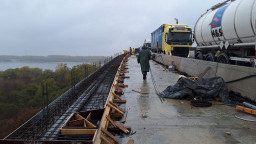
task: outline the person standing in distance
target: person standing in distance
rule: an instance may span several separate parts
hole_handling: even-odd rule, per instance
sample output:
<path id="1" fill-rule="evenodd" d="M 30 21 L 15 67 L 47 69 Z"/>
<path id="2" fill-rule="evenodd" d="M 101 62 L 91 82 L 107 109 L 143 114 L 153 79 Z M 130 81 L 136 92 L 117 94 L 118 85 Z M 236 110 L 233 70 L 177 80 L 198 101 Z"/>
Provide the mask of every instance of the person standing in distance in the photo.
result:
<path id="1" fill-rule="evenodd" d="M 139 64 L 140 62 L 141 70 L 143 75 L 143 79 L 145 80 L 147 75 L 147 72 L 149 72 L 149 68 L 150 68 L 149 62 L 151 55 L 151 53 L 145 45 L 143 45 L 141 52 L 140 50 L 137 60 Z"/>

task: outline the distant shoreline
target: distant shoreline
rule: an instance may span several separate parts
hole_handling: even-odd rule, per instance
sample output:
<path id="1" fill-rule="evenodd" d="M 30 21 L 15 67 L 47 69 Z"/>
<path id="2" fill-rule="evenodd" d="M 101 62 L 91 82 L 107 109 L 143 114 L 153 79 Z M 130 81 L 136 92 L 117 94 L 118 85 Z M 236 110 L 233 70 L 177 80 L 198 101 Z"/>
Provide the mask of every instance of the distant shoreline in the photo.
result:
<path id="1" fill-rule="evenodd" d="M 39 56 L 22 56 L 4 55 L 0 55 L 0 62 L 61 62 L 59 63 L 64 62 L 94 62 L 101 61 L 107 58 L 108 57 L 102 56 L 75 56 L 57 55 Z"/>
<path id="2" fill-rule="evenodd" d="M 83 64 L 92 64 L 89 62 L 22 62 L 20 61 L 16 62 L 10 61 L 12 62 L 0 62 L 0 71 L 4 71 L 8 69 L 13 69 L 25 67 L 34 68 L 38 68 L 44 70 L 50 70 L 55 71 L 58 65 L 62 63 L 67 64 L 68 69 L 69 68 L 73 68 L 71 67 Z"/>

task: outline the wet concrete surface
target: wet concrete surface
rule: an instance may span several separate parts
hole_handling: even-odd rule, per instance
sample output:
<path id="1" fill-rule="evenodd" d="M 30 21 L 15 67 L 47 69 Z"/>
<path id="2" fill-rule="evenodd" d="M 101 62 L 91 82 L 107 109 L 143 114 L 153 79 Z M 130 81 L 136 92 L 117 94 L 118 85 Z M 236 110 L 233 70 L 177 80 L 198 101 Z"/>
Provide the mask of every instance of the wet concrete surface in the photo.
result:
<path id="1" fill-rule="evenodd" d="M 136 144 L 234 144 L 238 143 L 247 144 L 256 144 L 256 123 L 237 119 L 234 115 L 238 113 L 233 107 L 227 106 L 219 102 L 213 102 L 213 107 L 203 108 L 199 108 L 191 107 L 189 100 L 183 100 L 165 99 L 165 101 L 161 102 L 155 91 L 150 73 L 148 73 L 147 80 L 143 80 L 139 65 L 136 60 L 136 56 L 130 56 L 128 63 L 129 73 L 125 75 L 130 76 L 130 79 L 125 79 L 125 83 L 129 87 L 124 89 L 125 93 L 123 97 L 125 97 L 127 101 L 126 106 L 128 113 L 125 125 L 127 126 L 131 126 L 133 135 L 126 135 L 121 139 L 121 143 L 126 144 L 129 139 L 134 139 Z M 155 62 L 151 61 L 150 64 L 154 79 L 155 79 L 158 90 L 163 91 L 167 86 L 175 84 L 179 77 L 179 75 L 171 72 L 165 71 L 163 67 Z M 131 91 L 134 90 L 140 91 L 147 94 L 141 94 Z M 230 131 L 231 135 L 225 134 Z"/>

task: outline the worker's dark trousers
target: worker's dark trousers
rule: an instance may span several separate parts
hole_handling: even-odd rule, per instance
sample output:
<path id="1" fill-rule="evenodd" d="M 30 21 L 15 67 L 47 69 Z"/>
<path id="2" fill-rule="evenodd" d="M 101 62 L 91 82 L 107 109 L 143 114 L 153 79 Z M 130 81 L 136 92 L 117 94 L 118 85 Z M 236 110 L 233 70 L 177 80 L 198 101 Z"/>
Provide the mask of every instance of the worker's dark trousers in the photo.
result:
<path id="1" fill-rule="evenodd" d="M 143 71 L 142 74 L 143 74 L 143 78 L 145 81 L 147 74 L 147 72 Z"/>

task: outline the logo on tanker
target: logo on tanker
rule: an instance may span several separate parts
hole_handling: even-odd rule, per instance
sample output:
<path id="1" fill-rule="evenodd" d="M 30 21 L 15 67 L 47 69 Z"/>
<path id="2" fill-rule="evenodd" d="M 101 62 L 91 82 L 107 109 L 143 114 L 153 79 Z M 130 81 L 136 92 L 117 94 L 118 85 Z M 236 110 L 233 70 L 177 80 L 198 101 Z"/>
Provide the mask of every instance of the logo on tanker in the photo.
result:
<path id="1" fill-rule="evenodd" d="M 210 22 L 211 28 L 211 32 L 213 37 L 219 37 L 223 36 L 223 33 L 221 25 L 222 19 L 224 12 L 228 6 L 229 5 L 226 5 L 218 9 L 213 18 L 211 24 Z"/>

